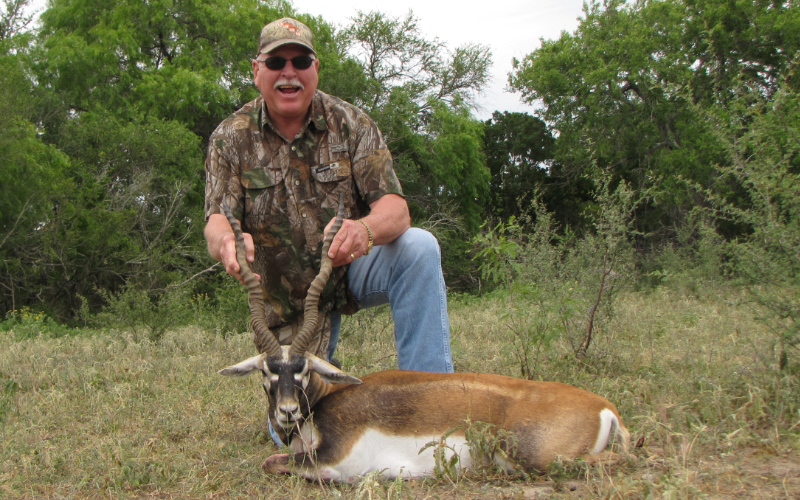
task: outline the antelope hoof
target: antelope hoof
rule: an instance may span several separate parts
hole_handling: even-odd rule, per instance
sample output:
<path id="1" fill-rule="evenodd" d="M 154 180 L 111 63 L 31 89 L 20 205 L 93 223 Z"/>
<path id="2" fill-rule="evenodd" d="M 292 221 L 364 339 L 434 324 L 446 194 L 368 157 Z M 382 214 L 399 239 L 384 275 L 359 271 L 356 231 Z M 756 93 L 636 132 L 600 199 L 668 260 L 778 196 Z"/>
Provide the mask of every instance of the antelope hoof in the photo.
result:
<path id="1" fill-rule="evenodd" d="M 277 454 L 268 457 L 262 465 L 262 469 L 269 473 L 276 474 L 290 474 L 289 459 L 289 454 Z"/>

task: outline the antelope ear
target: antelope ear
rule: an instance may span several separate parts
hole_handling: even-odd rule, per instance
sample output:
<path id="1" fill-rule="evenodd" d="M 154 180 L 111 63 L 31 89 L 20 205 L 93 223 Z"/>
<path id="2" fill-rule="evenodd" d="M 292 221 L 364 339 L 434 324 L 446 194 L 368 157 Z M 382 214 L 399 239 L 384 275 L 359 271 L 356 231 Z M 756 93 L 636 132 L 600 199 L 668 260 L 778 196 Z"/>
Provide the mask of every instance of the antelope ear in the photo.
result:
<path id="1" fill-rule="evenodd" d="M 219 374 L 227 376 L 238 377 L 247 376 L 255 371 L 259 371 L 263 372 L 263 361 L 267 355 L 263 353 L 247 359 L 239 363 L 218 371 Z"/>
<path id="2" fill-rule="evenodd" d="M 315 372 L 328 382 L 337 383 L 362 384 L 362 381 L 340 370 L 331 364 L 306 351 L 305 356 L 309 360 L 310 369 Z"/>

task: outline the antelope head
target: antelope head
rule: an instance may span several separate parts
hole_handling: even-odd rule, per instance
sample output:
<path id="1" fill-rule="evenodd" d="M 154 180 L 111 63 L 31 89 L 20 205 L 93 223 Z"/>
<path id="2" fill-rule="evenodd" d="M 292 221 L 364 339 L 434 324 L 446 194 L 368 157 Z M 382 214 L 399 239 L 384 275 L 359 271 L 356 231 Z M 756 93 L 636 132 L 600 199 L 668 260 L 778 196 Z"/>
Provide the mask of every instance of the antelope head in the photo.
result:
<path id="1" fill-rule="evenodd" d="M 219 371 L 224 376 L 245 376 L 255 372 L 261 372 L 263 386 L 268 398 L 270 420 L 284 442 L 308 416 L 315 403 L 331 391 L 330 382 L 338 383 L 361 384 L 360 380 L 345 373 L 311 353 L 306 352 L 316 332 L 319 318 L 319 297 L 332 271 L 332 260 L 327 256 L 331 242 L 342 225 L 344 208 L 343 197 L 340 197 L 338 212 L 335 221 L 323 242 L 320 271 L 310 285 L 304 304 L 304 324 L 290 346 L 281 346 L 278 339 L 267 327 L 264 296 L 261 284 L 250 268 L 245 256 L 244 240 L 240 224 L 231 213 L 227 203 L 223 200 L 223 209 L 236 237 L 236 253 L 241 275 L 249 291 L 249 305 L 251 313 L 251 323 L 255 336 L 264 340 L 265 352 Z"/>

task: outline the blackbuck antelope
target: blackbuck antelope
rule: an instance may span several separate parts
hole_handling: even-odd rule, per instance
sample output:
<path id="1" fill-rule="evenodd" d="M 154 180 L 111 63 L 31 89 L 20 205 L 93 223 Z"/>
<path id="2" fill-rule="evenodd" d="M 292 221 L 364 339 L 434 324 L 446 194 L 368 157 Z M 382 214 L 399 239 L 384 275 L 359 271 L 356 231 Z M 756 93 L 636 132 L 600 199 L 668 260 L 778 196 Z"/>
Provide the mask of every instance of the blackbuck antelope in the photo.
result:
<path id="1" fill-rule="evenodd" d="M 343 222 L 341 201 L 337 219 L 323 242 L 321 270 L 310 286 L 305 305 L 304 324 L 291 346 L 282 346 L 266 327 L 261 286 L 246 262 L 241 227 L 224 207 L 237 238 L 237 258 L 250 293 L 251 322 L 256 335 L 265 334 L 272 339 L 266 352 L 219 371 L 223 375 L 240 377 L 260 371 L 269 402 L 269 419 L 292 454 L 271 455 L 262 466 L 272 473 L 297 473 L 311 480 L 354 482 L 367 473 L 378 471 L 386 478 L 414 478 L 433 474 L 436 467 L 435 448 L 440 446 L 448 462 L 454 453 L 459 455 L 459 467 L 471 467 L 476 459 L 490 460 L 506 470 L 543 471 L 548 463 L 560 457 L 594 461 L 614 454 L 603 451 L 616 441 L 623 451 L 628 451 L 629 435 L 615 406 L 603 397 L 566 384 L 551 382 L 536 382 L 489 374 L 445 374 L 404 371 L 387 371 L 370 374 L 358 380 L 306 351 L 317 323 L 319 295 L 332 269 L 327 254 L 331 241 Z M 480 450 L 471 450 L 466 438 L 469 422 L 487 424 L 486 428 L 495 438 L 497 449 L 488 457 L 480 457 Z"/>

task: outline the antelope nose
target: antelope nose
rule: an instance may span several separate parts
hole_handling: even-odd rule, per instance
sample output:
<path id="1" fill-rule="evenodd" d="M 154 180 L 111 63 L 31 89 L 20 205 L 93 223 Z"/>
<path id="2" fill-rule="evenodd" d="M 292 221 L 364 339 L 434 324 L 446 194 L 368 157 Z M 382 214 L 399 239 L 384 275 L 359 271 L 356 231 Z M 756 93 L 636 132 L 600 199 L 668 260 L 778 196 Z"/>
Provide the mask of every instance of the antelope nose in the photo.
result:
<path id="1" fill-rule="evenodd" d="M 298 408 L 298 404 L 296 403 L 284 403 L 278 406 L 283 413 L 290 414 L 297 412 Z"/>

